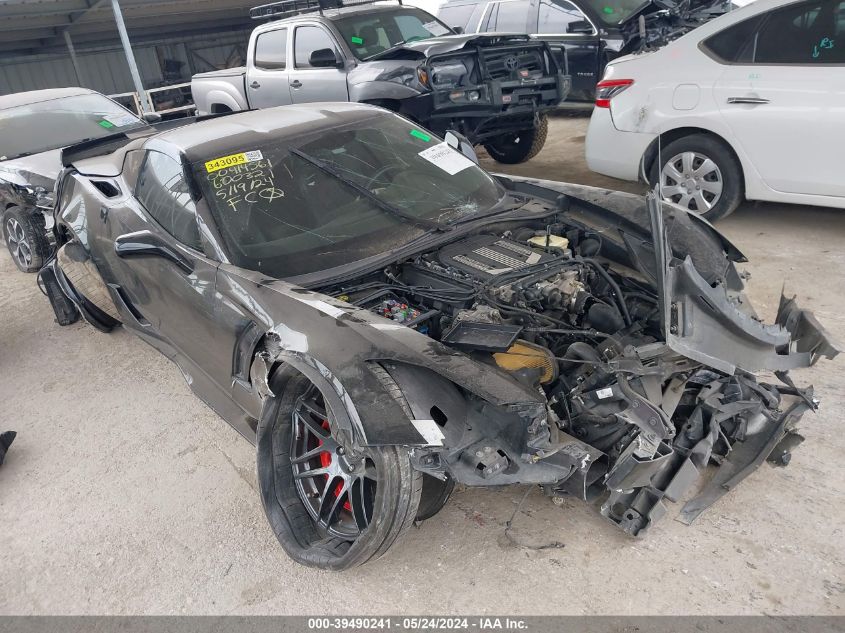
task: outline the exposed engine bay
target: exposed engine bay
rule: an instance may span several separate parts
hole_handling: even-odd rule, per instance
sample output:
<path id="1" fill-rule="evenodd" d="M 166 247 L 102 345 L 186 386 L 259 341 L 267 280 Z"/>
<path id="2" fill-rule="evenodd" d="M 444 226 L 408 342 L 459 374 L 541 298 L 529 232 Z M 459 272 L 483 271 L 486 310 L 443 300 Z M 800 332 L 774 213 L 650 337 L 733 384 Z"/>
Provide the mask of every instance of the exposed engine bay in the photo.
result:
<path id="1" fill-rule="evenodd" d="M 637 13 L 636 18 L 627 20 L 622 26 L 626 44 L 623 49 L 623 54 L 652 50 L 662 47 L 690 31 L 731 10 L 731 2 L 723 0 L 683 0 L 679 3 L 665 0 L 653 0 Z"/>
<path id="2" fill-rule="evenodd" d="M 742 336 L 757 341 L 771 334 L 771 355 L 752 359 L 775 370 L 814 362 L 820 355 L 833 356 L 838 352 L 813 323 L 812 333 L 798 324 L 809 316 L 784 299 L 776 326 L 763 326 L 741 297 L 739 276 L 732 274 L 707 285 L 690 262 L 674 259 L 661 280 L 602 257 L 602 236 L 554 220 L 474 234 L 391 266 L 374 275 L 323 292 L 405 326 L 500 369 L 546 396 L 546 416 L 523 415 L 523 426 L 465 393 L 467 405 L 447 396 L 433 406 L 411 403 L 418 418 L 432 418 L 437 427 L 431 447 L 412 451 L 417 469 L 473 486 L 537 482 L 553 499 L 565 494 L 600 503 L 600 512 L 630 534 L 637 535 L 667 511 L 663 501 L 679 501 L 711 462 L 720 466 L 710 483 L 684 507 L 681 518 L 688 523 L 764 461 L 785 466 L 792 448 L 803 440 L 794 428 L 804 411 L 817 406 L 811 391 L 795 387 L 785 371 L 778 371 L 779 384 L 760 383 L 751 372 L 700 353 L 692 333 L 709 329 L 708 317 L 693 313 L 696 304 L 720 318 L 745 319 Z M 673 281 L 679 287 L 702 282 L 708 287 L 689 296 L 671 293 Z M 679 353 L 682 344 L 666 344 L 691 334 L 689 352 Z M 679 282 L 676 271 L 686 271 L 695 282 Z M 658 259 L 672 260 L 671 254 L 658 248 Z M 790 354 L 790 346 L 805 353 L 799 360 Z M 399 379 L 402 367 L 387 367 Z M 706 296 L 707 292 L 720 292 L 721 300 Z M 719 321 L 714 327 L 730 329 Z"/>

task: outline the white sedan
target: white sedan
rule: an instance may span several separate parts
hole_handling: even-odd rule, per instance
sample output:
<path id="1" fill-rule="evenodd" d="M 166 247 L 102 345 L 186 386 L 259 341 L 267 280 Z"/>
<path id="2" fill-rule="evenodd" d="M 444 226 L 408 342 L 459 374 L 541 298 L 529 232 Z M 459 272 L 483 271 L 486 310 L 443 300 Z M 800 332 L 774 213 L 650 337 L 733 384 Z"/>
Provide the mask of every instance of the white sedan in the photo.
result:
<path id="1" fill-rule="evenodd" d="M 731 213 L 744 198 L 845 208 L 845 0 L 758 0 L 703 25 L 657 51 L 625 56 L 610 63 L 597 89 L 597 99 L 586 139 L 586 158 L 591 170 L 622 179 L 660 184 L 664 198 L 714 220 Z"/>

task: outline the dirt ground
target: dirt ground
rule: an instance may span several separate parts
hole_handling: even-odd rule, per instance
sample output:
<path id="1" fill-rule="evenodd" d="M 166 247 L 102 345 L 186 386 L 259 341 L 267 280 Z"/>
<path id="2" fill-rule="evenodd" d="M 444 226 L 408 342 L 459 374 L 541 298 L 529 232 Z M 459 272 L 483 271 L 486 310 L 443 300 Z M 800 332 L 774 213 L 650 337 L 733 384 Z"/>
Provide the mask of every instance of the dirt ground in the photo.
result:
<path id="1" fill-rule="evenodd" d="M 629 539 L 587 507 L 573 500 L 558 508 L 532 488 L 460 489 L 442 513 L 413 530 L 381 560 L 344 574 L 322 573 L 295 565 L 286 558 L 265 521 L 256 489 L 254 449 L 191 393 L 176 366 L 124 330 L 106 336 L 81 323 L 60 329 L 32 277 L 17 272 L 7 255 L 0 256 L 0 429 L 20 432 L 0 473 L 0 614 L 364 614 L 389 613 L 502 614 L 845 614 L 845 455 L 843 363 L 838 361 L 795 373 L 796 382 L 814 384 L 823 406 L 804 418 L 806 441 L 785 470 L 764 466 L 690 527 L 673 520 L 679 505 L 642 540 Z M 834 334 L 845 341 L 845 211 L 750 203 L 719 225 L 749 256 L 750 293 L 762 315 L 773 318 L 782 284 L 813 310 Z M 637 186 L 591 175 L 582 160 L 587 118 L 559 117 L 552 122 L 548 145 L 536 159 L 512 171 L 547 178 L 637 190 Z M 514 519 L 511 541 L 503 529 L 527 491 L 528 495 Z M 528 547 L 554 542 L 566 546 L 538 551 Z"/>

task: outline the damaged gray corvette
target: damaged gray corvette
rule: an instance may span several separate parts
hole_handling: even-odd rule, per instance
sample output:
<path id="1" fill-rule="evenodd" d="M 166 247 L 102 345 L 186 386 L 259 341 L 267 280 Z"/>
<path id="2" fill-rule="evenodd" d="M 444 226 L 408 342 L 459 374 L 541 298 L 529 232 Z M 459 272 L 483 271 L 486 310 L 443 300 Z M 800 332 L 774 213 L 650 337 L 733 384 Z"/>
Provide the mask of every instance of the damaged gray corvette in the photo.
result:
<path id="1" fill-rule="evenodd" d="M 295 106 L 220 116 L 168 131 L 119 134 L 65 150 L 55 209 L 58 252 L 39 275 L 61 324 L 80 317 L 106 332 L 122 323 L 177 363 L 194 392 L 257 447 L 258 480 L 266 516 L 285 551 L 299 563 L 339 571 L 383 555 L 414 521 L 427 519 L 442 509 L 455 485 L 537 484 L 551 498 L 571 495 L 594 505 L 602 515 L 632 536 L 644 533 L 714 465 L 709 481 L 679 512 L 688 523 L 766 460 L 783 465 L 802 438 L 795 429 L 803 413 L 818 406 L 811 389 L 796 388 L 787 372 L 839 352 L 812 314 L 784 297 L 774 325 L 759 320 L 742 291 L 741 253 L 705 221 L 679 208 L 641 197 L 562 183 L 491 175 L 478 167 L 466 139 L 449 132 L 445 142 L 396 114 L 371 106 L 344 103 Z M 754 377 L 761 369 L 775 373 L 771 384 Z"/>

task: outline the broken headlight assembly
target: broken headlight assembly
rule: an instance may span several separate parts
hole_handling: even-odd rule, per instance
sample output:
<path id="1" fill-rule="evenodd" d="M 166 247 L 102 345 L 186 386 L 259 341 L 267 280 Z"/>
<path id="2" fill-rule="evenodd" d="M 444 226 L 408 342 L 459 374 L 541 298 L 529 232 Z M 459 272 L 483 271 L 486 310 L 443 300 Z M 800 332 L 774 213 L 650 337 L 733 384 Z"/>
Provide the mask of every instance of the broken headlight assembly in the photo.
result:
<path id="1" fill-rule="evenodd" d="M 434 62 L 430 65 L 429 85 L 435 89 L 441 89 L 461 86 L 464 82 L 464 78 L 469 75 L 469 69 L 466 63 L 459 59 L 446 61 Z"/>

